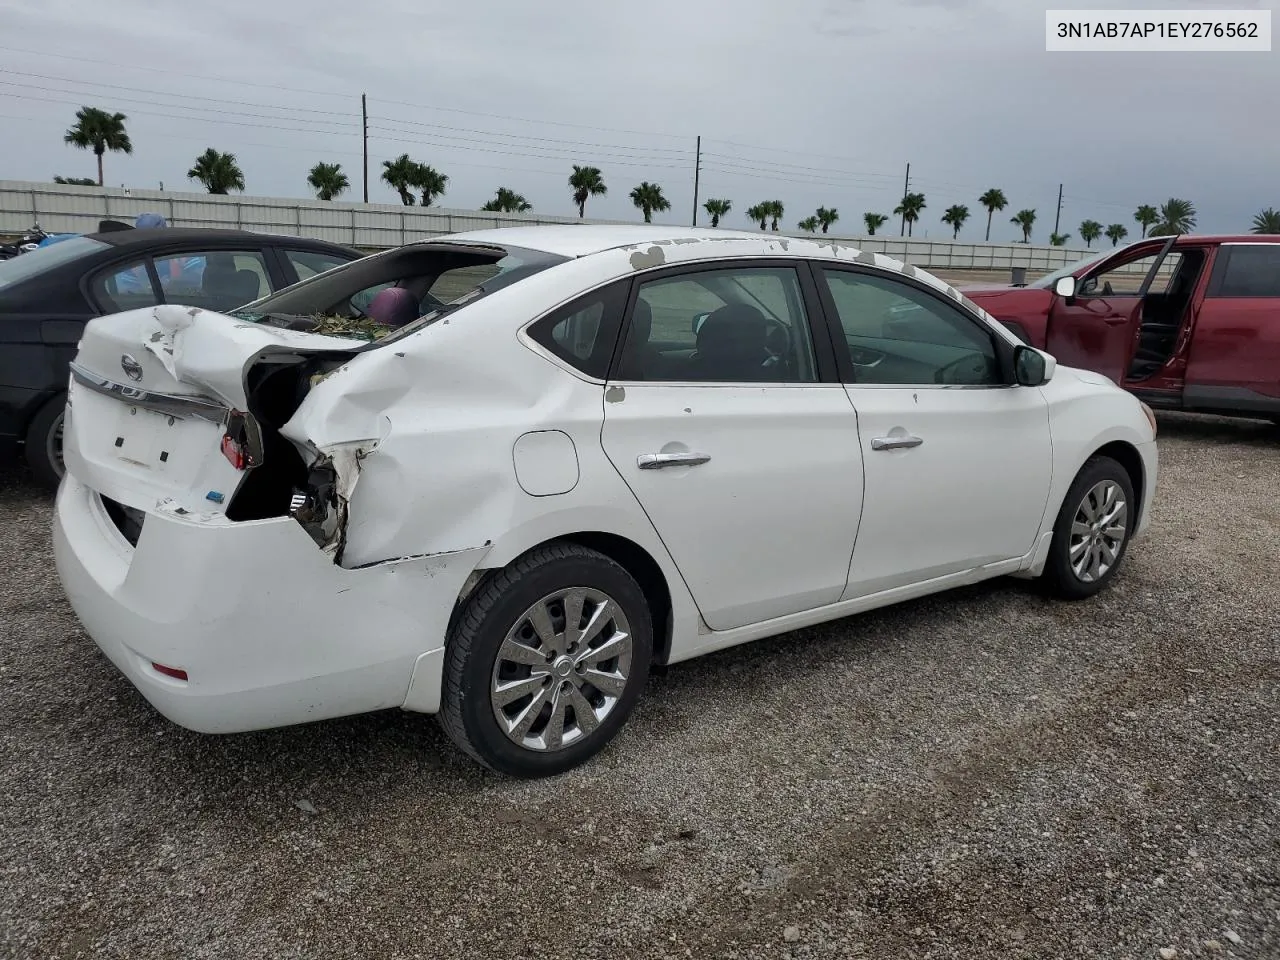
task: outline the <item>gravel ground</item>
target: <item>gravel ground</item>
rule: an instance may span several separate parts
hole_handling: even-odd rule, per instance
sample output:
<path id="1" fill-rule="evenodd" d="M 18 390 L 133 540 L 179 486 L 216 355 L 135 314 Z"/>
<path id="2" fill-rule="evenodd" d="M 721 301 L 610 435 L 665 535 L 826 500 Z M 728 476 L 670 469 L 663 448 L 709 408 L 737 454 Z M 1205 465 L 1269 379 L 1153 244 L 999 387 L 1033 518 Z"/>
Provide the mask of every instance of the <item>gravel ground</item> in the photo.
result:
<path id="1" fill-rule="evenodd" d="M 1086 604 L 1053 605 L 1019 582 L 1001 581 L 754 644 L 673 668 L 655 679 L 623 736 L 593 764 L 549 782 L 503 782 L 458 757 L 431 720 L 395 712 L 256 735 L 216 738 L 186 733 L 157 716 L 84 637 L 60 593 L 49 555 L 50 504 L 15 467 L 0 473 L 4 585 L 0 595 L 0 948 L 4 957 L 267 958 L 958 957 L 1280 957 L 1280 504 L 1280 433 L 1265 424 L 1170 416 L 1162 419 L 1163 472 L 1152 528 L 1111 590 Z"/>

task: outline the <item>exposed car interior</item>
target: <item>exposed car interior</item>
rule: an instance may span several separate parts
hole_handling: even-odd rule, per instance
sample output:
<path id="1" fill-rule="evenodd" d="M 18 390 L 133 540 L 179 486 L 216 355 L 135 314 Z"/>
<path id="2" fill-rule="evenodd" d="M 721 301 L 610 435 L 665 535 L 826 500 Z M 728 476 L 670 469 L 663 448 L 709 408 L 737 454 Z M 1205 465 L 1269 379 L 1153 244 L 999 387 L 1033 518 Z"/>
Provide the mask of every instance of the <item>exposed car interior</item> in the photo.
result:
<path id="1" fill-rule="evenodd" d="M 1174 354 L 1179 332 L 1186 318 L 1188 309 L 1200 278 L 1206 258 L 1205 250 L 1188 248 L 1170 254 L 1168 259 L 1178 258 L 1166 283 L 1162 283 L 1160 274 L 1143 300 L 1141 318 L 1136 347 L 1128 373 L 1129 380 L 1140 380 L 1151 376 L 1164 367 Z"/>

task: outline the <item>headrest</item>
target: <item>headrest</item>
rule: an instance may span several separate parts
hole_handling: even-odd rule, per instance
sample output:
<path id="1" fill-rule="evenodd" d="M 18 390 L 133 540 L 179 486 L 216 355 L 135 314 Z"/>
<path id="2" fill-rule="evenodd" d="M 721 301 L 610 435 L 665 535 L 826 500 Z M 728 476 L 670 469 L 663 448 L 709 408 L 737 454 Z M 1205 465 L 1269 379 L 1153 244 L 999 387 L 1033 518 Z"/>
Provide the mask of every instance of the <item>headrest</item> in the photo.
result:
<path id="1" fill-rule="evenodd" d="M 645 300 L 637 298 L 633 311 L 628 339 L 630 343 L 639 344 L 647 343 L 650 338 L 652 330 L 652 311 L 650 306 Z"/>
<path id="2" fill-rule="evenodd" d="M 401 287 L 390 287 L 379 292 L 370 304 L 366 312 L 368 317 L 378 323 L 393 327 L 402 327 L 421 316 L 419 301 L 408 289 Z"/>
<path id="3" fill-rule="evenodd" d="M 768 330 L 768 326 L 762 313 L 752 306 L 734 303 L 726 305 L 712 312 L 703 323 L 697 335 L 697 350 L 699 354 L 720 353 L 740 353 L 755 352 L 764 349 Z"/>

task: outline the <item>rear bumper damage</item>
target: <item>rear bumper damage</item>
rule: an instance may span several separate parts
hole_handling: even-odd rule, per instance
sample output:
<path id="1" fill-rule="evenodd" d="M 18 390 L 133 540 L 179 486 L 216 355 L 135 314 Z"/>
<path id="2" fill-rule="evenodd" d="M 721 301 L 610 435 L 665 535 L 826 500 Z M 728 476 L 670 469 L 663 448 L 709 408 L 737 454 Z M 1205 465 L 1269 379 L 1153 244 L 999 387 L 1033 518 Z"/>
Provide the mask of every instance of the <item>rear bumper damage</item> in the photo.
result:
<path id="1" fill-rule="evenodd" d="M 99 495 L 69 473 L 59 489 L 54 527 L 54 557 L 67 596 L 85 628 L 104 653 L 164 716 L 184 727 L 205 733 L 228 733 L 276 727 L 394 707 L 430 712 L 438 710 L 444 643 L 453 608 L 486 548 L 395 560 L 358 569 L 339 567 L 292 516 L 235 523 L 218 513 L 194 514 L 164 503 L 147 512 L 135 548 L 116 525 Z"/>

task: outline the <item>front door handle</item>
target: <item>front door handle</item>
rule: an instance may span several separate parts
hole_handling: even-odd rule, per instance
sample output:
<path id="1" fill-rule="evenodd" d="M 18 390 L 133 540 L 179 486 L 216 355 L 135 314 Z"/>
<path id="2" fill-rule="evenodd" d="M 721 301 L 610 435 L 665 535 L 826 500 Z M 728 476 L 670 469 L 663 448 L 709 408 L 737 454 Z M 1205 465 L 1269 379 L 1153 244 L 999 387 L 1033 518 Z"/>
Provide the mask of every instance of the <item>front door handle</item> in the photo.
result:
<path id="1" fill-rule="evenodd" d="M 704 464 L 711 459 L 709 455 L 691 452 L 687 453 L 660 453 L 642 454 L 637 457 L 637 466 L 643 470 L 651 470 L 674 466 L 694 466 Z"/>
<path id="2" fill-rule="evenodd" d="M 871 444 L 873 450 L 891 450 L 917 447 L 923 443 L 923 439 L 915 436 L 899 436 L 895 437 L 881 437 L 872 439 Z"/>

